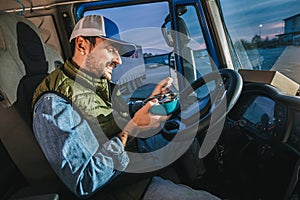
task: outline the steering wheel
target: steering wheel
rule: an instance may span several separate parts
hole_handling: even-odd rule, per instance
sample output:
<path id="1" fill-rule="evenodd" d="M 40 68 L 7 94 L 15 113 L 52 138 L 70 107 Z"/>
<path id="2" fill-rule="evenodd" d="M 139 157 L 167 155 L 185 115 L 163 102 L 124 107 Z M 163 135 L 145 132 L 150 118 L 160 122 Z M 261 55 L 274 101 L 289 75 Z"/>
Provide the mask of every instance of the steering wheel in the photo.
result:
<path id="1" fill-rule="evenodd" d="M 204 131 L 210 126 L 214 126 L 218 124 L 228 113 L 233 107 L 237 101 L 240 95 L 242 90 L 243 82 L 241 77 L 238 72 L 230 69 L 220 69 L 220 70 L 209 73 L 194 81 L 189 86 L 182 90 L 179 95 L 180 101 L 180 110 L 172 116 L 172 119 L 166 124 L 166 128 L 164 128 L 164 132 L 169 133 L 173 131 L 171 127 L 168 131 L 168 129 L 171 125 L 169 123 L 174 123 L 174 119 L 177 124 L 176 127 L 180 127 L 178 132 L 186 132 L 194 131 L 198 132 Z M 203 86 L 210 87 L 209 82 L 214 82 L 214 90 L 209 92 L 211 93 L 205 97 L 199 99 L 195 94 L 197 93 L 196 90 Z"/>
<path id="2" fill-rule="evenodd" d="M 199 158 L 203 158 L 203 156 L 207 155 L 215 145 L 221 133 L 215 131 L 222 120 L 233 107 L 237 101 L 241 93 L 243 84 L 241 76 L 236 71 L 229 69 L 223 69 L 206 74 L 198 79 L 182 90 L 179 94 L 179 107 L 163 125 L 162 129 L 160 132 L 164 137 L 170 141 L 167 145 L 154 151 L 149 154 L 145 154 L 142 156 L 149 156 L 147 160 L 152 161 L 152 157 L 159 158 L 163 158 L 165 162 L 158 162 L 161 163 L 168 164 L 173 162 L 186 152 L 195 140 L 195 137 L 199 138 L 200 137 L 205 136 L 201 142 L 201 146 L 199 150 Z M 149 90 L 145 89 L 146 87 L 153 88 L 153 85 L 145 85 L 138 89 L 135 94 L 132 95 L 133 106 L 137 105 L 137 109 L 132 110 L 138 110 L 142 105 L 137 104 L 137 102 L 143 102 L 143 95 L 142 93 Z M 212 88 L 214 89 L 206 96 L 200 99 L 197 93 L 201 94 L 205 88 Z M 145 162 L 145 157 L 143 157 L 143 162 Z M 213 132 L 210 131 L 213 126 Z M 203 132 L 204 134 L 199 134 Z M 154 159 L 156 164 L 156 159 Z"/>

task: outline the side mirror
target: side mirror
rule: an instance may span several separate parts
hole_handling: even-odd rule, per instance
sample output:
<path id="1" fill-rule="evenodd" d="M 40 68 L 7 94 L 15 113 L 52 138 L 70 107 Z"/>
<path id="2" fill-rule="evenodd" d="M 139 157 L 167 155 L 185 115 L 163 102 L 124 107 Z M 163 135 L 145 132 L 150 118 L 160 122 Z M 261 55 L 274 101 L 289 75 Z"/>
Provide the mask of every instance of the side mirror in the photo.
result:
<path id="1" fill-rule="evenodd" d="M 176 31 L 172 30 L 170 16 L 169 14 L 165 19 L 165 21 L 161 28 L 163 36 L 168 46 L 173 47 L 174 47 L 175 42 L 174 41 L 175 36 L 175 32 Z M 189 31 L 184 21 L 181 17 L 178 17 L 177 19 L 179 36 L 180 44 L 184 46 L 185 46 L 189 43 L 191 39 Z"/>
<path id="2" fill-rule="evenodd" d="M 169 14 L 165 19 L 165 21 L 161 28 L 162 33 L 165 40 L 168 46 L 173 47 L 174 47 L 173 32 L 171 25 L 170 16 Z"/>

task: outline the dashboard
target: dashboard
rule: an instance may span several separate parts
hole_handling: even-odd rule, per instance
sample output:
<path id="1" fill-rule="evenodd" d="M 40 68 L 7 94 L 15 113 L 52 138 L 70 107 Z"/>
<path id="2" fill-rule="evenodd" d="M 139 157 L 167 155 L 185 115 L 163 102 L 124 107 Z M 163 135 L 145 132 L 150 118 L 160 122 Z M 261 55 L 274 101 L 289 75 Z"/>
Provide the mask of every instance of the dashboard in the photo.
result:
<path id="1" fill-rule="evenodd" d="M 294 96 L 288 96 L 282 93 L 273 87 L 265 84 L 248 83 L 244 85 L 243 91 L 237 103 L 229 114 L 228 119 L 232 125 L 232 123 L 238 124 L 247 134 L 266 140 L 274 140 L 282 142 L 290 147 L 300 154 L 300 97 Z"/>
<path id="2" fill-rule="evenodd" d="M 285 104 L 278 101 L 277 100 L 263 94 L 249 93 L 248 94 L 242 95 L 234 110 L 229 114 L 230 118 L 235 121 L 242 121 L 243 127 L 246 130 L 250 133 L 263 138 L 274 138 L 282 141 L 286 122 L 287 110 Z"/>
<path id="3" fill-rule="evenodd" d="M 238 101 L 227 116 L 225 127 L 211 160 L 213 160 L 210 164 L 217 170 L 211 174 L 226 174 L 226 177 L 230 177 L 236 185 L 230 186 L 233 188 L 241 187 L 241 190 L 247 190 L 250 188 L 268 199 L 283 199 L 286 194 L 286 188 L 291 186 L 299 189 L 300 183 L 298 182 L 299 178 L 300 140 L 300 98 L 295 96 L 289 96 L 282 93 L 274 87 L 265 84 L 253 83 L 244 83 L 243 90 Z M 223 177 L 217 180 L 222 181 Z M 277 179 L 281 181 L 273 181 Z"/>
<path id="4" fill-rule="evenodd" d="M 279 141 L 283 141 L 286 136 L 287 129 L 288 125 L 288 102 L 285 98 L 285 95 L 283 95 L 274 88 L 267 85 L 261 84 L 246 84 L 243 89 L 243 91 L 237 103 L 230 113 L 229 112 L 228 118 L 234 122 L 241 124 L 241 128 L 251 135 L 259 137 L 263 139 L 274 139 Z M 299 145 L 300 143 L 300 137 L 299 139 Z"/>

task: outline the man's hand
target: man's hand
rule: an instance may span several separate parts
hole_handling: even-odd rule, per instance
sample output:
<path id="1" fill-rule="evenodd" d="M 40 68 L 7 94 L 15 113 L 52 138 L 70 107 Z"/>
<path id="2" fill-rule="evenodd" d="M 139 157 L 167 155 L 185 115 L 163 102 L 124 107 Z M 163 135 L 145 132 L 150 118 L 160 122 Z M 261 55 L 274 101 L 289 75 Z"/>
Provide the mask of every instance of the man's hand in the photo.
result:
<path id="1" fill-rule="evenodd" d="M 161 121 L 165 121 L 170 117 L 166 116 L 154 115 L 150 113 L 150 110 L 152 106 L 158 104 L 158 100 L 157 99 L 153 99 L 153 100 L 146 103 L 134 116 L 132 120 L 137 126 L 147 128 L 145 127 L 153 128 L 157 128 L 160 126 L 161 122 Z"/>
<path id="2" fill-rule="evenodd" d="M 166 121 L 171 116 L 154 115 L 150 113 L 150 110 L 152 106 L 158 104 L 158 100 L 156 99 L 151 99 L 153 100 L 147 102 L 144 106 L 135 113 L 133 117 L 128 123 L 124 129 L 118 136 L 121 140 L 124 146 L 125 147 L 128 136 L 128 135 L 135 136 L 139 135 L 139 137 L 144 137 L 144 138 L 152 136 L 158 132 L 161 126 L 161 123 Z M 161 94 L 168 93 L 172 84 L 173 80 L 171 77 L 167 77 L 169 78 L 164 79 L 157 84 L 157 85 L 154 89 L 150 97 Z M 143 133 L 142 135 L 139 133 Z"/>
<path id="3" fill-rule="evenodd" d="M 155 88 L 154 89 L 151 95 L 150 96 L 150 97 L 161 94 L 168 93 L 170 90 L 170 88 L 173 82 L 173 79 L 170 77 L 168 77 L 159 82 Z"/>
<path id="4" fill-rule="evenodd" d="M 134 116 L 128 123 L 124 129 L 123 132 L 127 132 L 129 135 L 134 136 L 145 137 L 143 138 L 149 137 L 157 133 L 161 127 L 161 123 L 166 121 L 170 116 L 168 116 L 154 115 L 150 113 L 150 110 L 152 106 L 158 104 L 158 100 L 156 99 L 152 99 L 154 100 L 149 101 L 140 109 L 136 112 Z M 138 134 L 143 133 L 142 136 Z"/>

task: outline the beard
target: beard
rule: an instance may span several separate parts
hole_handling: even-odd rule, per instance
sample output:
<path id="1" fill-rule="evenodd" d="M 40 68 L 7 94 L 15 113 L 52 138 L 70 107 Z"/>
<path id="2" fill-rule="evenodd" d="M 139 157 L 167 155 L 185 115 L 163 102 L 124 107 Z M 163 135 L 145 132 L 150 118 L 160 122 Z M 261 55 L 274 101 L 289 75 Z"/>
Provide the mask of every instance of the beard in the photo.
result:
<path id="1" fill-rule="evenodd" d="M 102 60 L 96 55 L 98 54 L 91 52 L 93 53 L 88 54 L 86 59 L 82 66 L 82 68 L 86 70 L 93 76 L 98 78 L 102 78 L 104 76 L 105 72 L 105 68 L 106 64 L 104 64 Z"/>
<path id="2" fill-rule="evenodd" d="M 108 72 L 105 72 L 105 70 L 102 74 L 102 78 L 104 78 L 108 80 L 109 81 L 113 80 L 112 79 L 112 74 Z"/>

